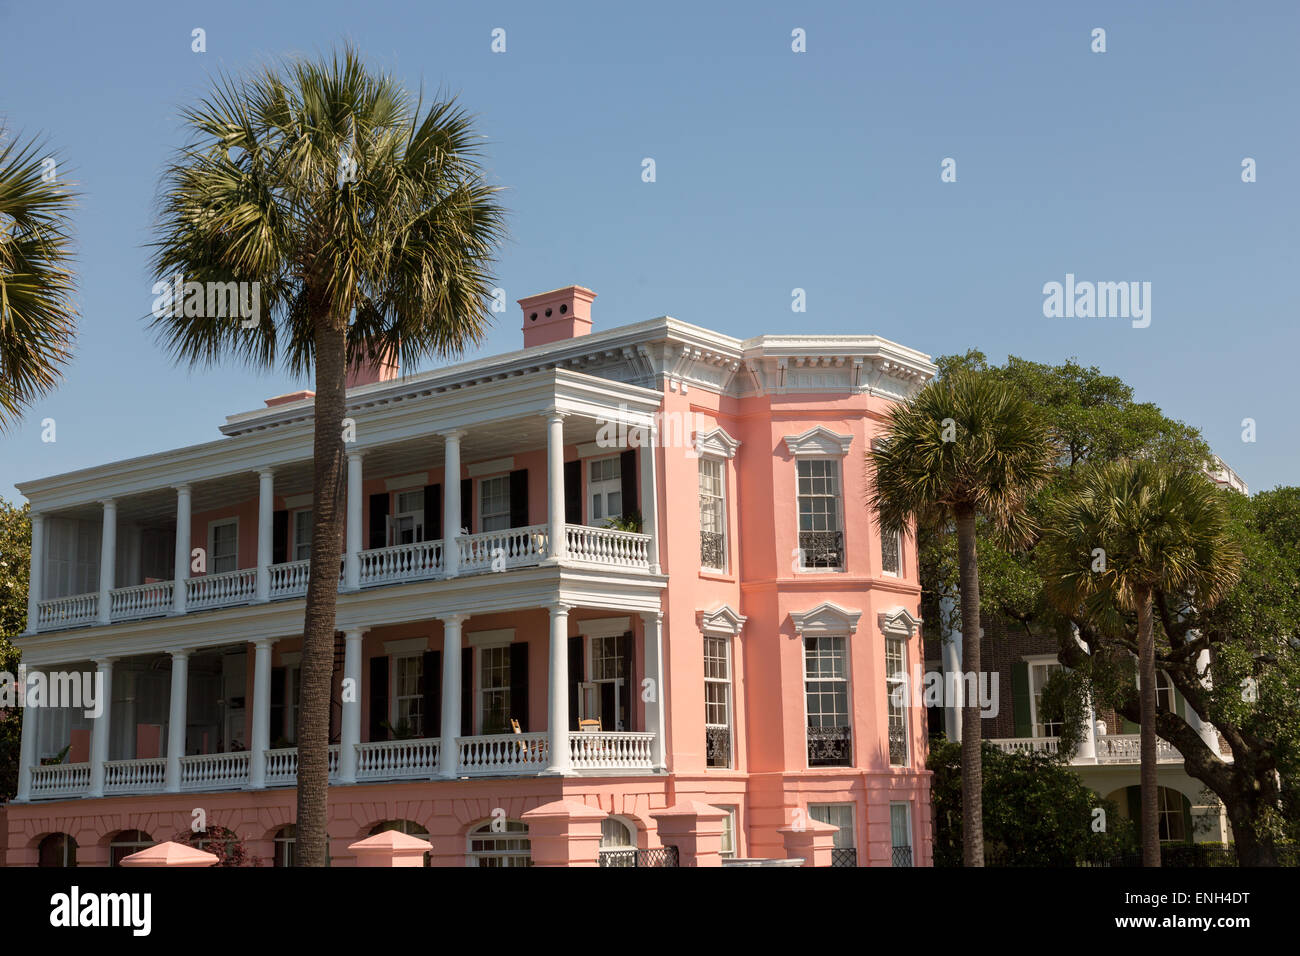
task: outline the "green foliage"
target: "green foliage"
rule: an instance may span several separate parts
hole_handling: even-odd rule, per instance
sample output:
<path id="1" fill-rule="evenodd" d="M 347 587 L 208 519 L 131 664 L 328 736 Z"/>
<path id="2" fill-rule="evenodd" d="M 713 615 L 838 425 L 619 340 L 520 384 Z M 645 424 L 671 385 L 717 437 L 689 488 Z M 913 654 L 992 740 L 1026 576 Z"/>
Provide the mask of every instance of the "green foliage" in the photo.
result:
<path id="1" fill-rule="evenodd" d="M 604 527 L 627 532 L 642 533 L 643 519 L 640 510 L 635 510 L 619 517 L 607 519 Z"/>
<path id="2" fill-rule="evenodd" d="M 28 505 L 18 508 L 0 498 L 0 669 L 16 675 L 20 655 L 11 640 L 26 629 L 28 587 L 30 567 L 31 525 Z M 21 712 L 18 708 L 0 709 L 0 801 L 11 799 L 16 794 L 21 735 Z"/>
<path id="3" fill-rule="evenodd" d="M 206 831 L 198 832 L 187 830 L 177 834 L 172 841 L 214 854 L 219 858 L 214 867 L 255 867 L 261 865 L 258 857 L 248 853 L 242 840 L 236 832 L 226 827 L 218 825 L 210 825 Z"/>
<path id="4" fill-rule="evenodd" d="M 983 803 L 986 861 L 989 866 L 1036 866 L 1067 867 L 1108 860 L 1134 851 L 1137 831 L 1130 821 L 1121 818 L 1115 806 L 1081 784 L 1077 776 L 1057 758 L 1044 753 L 1005 753 L 987 744 L 983 750 Z M 927 767 L 934 773 L 931 788 L 935 826 L 934 861 L 936 866 L 960 866 L 962 862 L 960 746 L 944 741 L 932 745 Z M 1094 809 L 1105 810 L 1106 832 L 1093 832 Z"/>

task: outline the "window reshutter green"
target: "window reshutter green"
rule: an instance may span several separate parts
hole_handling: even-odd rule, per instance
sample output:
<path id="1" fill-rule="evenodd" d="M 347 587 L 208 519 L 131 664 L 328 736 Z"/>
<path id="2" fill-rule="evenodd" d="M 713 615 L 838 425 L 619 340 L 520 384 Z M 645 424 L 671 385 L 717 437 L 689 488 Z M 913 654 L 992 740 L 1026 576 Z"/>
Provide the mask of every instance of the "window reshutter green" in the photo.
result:
<path id="1" fill-rule="evenodd" d="M 389 679 L 389 658 L 385 656 L 377 656 L 370 659 L 370 682 L 369 741 L 388 740 L 388 732 L 382 725 L 388 721 Z"/>
<path id="2" fill-rule="evenodd" d="M 529 646 L 527 642 L 515 642 L 510 645 L 511 716 L 519 722 L 521 731 L 525 733 L 529 732 L 528 719 L 529 702 L 528 693 L 528 652 Z"/>
<path id="3" fill-rule="evenodd" d="M 462 527 L 466 534 L 474 534 L 473 521 L 474 506 L 473 501 L 473 479 L 467 478 L 461 480 L 461 515 L 460 519 Z"/>
<path id="4" fill-rule="evenodd" d="M 569 699 L 569 715 L 570 731 L 578 731 L 579 709 L 579 702 L 585 670 L 583 655 L 583 638 L 579 636 L 569 637 L 568 656 L 568 666 L 570 690 Z"/>
<path id="5" fill-rule="evenodd" d="M 387 519 L 389 512 L 389 494 L 385 492 L 371 495 L 369 499 L 369 533 L 368 540 L 370 549 L 384 548 L 387 543 Z"/>
<path id="6" fill-rule="evenodd" d="M 640 504 L 637 491 L 637 472 L 636 451 L 630 449 L 620 453 L 620 466 L 622 514 L 625 517 L 640 509 Z"/>
<path id="7" fill-rule="evenodd" d="M 1013 663 L 1012 670 L 1013 714 L 1016 737 L 1032 737 L 1033 733 L 1028 663 L 1023 661 Z"/>
<path id="8" fill-rule="evenodd" d="M 423 653 L 422 668 L 423 724 L 421 733 L 424 738 L 439 737 L 441 732 L 441 653 L 437 651 L 427 651 Z"/>
<path id="9" fill-rule="evenodd" d="M 474 676 L 473 671 L 474 651 L 473 647 L 462 647 L 461 682 L 462 691 L 461 708 L 461 736 L 467 736 L 473 735 Z"/>
<path id="10" fill-rule="evenodd" d="M 442 494 L 442 487 L 440 483 L 424 486 L 424 541 L 437 541 L 443 537 L 442 526 L 442 513 L 443 509 Z"/>
<path id="11" fill-rule="evenodd" d="M 289 514 L 287 510 L 278 510 L 273 512 L 272 529 L 272 564 L 280 564 L 288 562 L 288 548 Z"/>
<path id="12" fill-rule="evenodd" d="M 633 632 L 626 632 L 619 640 L 621 655 L 623 659 L 623 669 L 625 680 L 623 691 L 623 698 L 625 705 L 625 730 L 632 731 L 637 729 L 636 711 L 640 689 L 636 678 L 635 657 L 635 640 Z"/>
<path id="13" fill-rule="evenodd" d="M 582 464 L 580 460 L 574 460 L 564 463 L 565 501 L 565 524 L 582 524 Z"/>
<path id="14" fill-rule="evenodd" d="M 519 469 L 511 472 L 509 476 L 510 524 L 512 528 L 524 527 L 528 526 L 528 469 Z"/>

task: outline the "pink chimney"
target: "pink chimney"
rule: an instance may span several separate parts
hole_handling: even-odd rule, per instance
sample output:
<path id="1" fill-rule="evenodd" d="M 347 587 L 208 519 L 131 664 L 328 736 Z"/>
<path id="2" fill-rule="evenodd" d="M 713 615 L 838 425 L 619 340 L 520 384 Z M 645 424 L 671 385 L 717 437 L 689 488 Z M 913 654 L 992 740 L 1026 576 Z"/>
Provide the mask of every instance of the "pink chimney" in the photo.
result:
<path id="1" fill-rule="evenodd" d="M 517 300 L 523 311 L 523 335 L 525 348 L 547 344 L 589 334 L 592 326 L 591 315 L 591 304 L 597 294 L 584 287 L 573 285 Z"/>
<path id="2" fill-rule="evenodd" d="M 359 364 L 349 368 L 345 384 L 347 389 L 370 384 L 389 381 L 398 377 L 399 371 L 398 357 L 390 351 L 389 353 L 371 356 Z"/>

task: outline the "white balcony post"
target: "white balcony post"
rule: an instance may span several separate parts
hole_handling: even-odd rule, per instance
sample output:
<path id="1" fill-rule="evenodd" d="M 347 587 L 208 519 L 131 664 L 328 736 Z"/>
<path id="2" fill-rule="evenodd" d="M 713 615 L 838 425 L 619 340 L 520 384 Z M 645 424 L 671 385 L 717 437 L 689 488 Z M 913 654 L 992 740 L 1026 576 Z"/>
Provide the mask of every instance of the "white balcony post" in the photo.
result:
<path id="1" fill-rule="evenodd" d="M 187 484 L 176 485 L 177 497 L 176 544 L 173 589 L 173 614 L 184 614 L 186 610 L 186 600 L 187 596 L 186 583 L 189 577 L 191 544 L 191 487 Z"/>
<path id="2" fill-rule="evenodd" d="M 98 702 L 102 710 L 93 725 L 90 758 L 90 779 L 88 797 L 99 797 L 103 795 L 105 771 L 104 763 L 109 759 L 108 754 L 110 723 L 113 695 L 113 658 L 97 659 L 96 690 L 101 696 Z"/>
<path id="3" fill-rule="evenodd" d="M 30 514 L 31 526 L 30 569 L 29 575 L 27 633 L 34 634 L 38 632 L 39 618 L 39 606 L 42 595 L 43 569 L 44 533 L 43 514 L 34 512 Z"/>
<path id="4" fill-rule="evenodd" d="M 545 773 L 555 775 L 566 775 L 570 769 L 568 679 L 568 613 L 570 605 L 558 602 L 550 605 L 548 700 L 549 763 Z"/>
<path id="5" fill-rule="evenodd" d="M 357 590 L 360 584 L 360 552 L 362 548 L 362 488 L 363 476 L 361 451 L 348 452 L 347 503 L 347 518 L 344 585 L 347 590 Z"/>
<path id="6" fill-rule="evenodd" d="M 272 657 L 273 639 L 259 639 L 255 643 L 252 738 L 249 771 L 249 786 L 253 789 L 261 789 L 265 787 L 266 752 L 270 745 L 270 724 Z"/>
<path id="7" fill-rule="evenodd" d="M 563 421 L 566 414 L 552 407 L 547 413 L 548 429 L 548 532 L 549 544 L 548 561 L 555 562 L 566 557 L 564 463 L 564 444 Z M 564 753 L 567 761 L 567 746 Z"/>
<path id="8" fill-rule="evenodd" d="M 661 572 L 657 525 L 657 431 L 653 423 L 643 431 L 646 438 L 640 449 L 641 497 L 642 530 L 649 536 L 648 549 L 649 571 L 657 574 Z"/>
<path id="9" fill-rule="evenodd" d="M 1202 740 L 1214 755 L 1221 758 L 1222 756 L 1217 728 L 1211 722 L 1203 721 L 1192 707 L 1185 703 L 1190 726 L 1197 731 Z M 1196 661 L 1196 671 L 1200 678 L 1200 682 L 1208 691 L 1212 686 L 1210 674 L 1210 650 L 1202 649 L 1198 654 Z M 1198 632 L 1189 632 L 1189 637 L 1194 638 L 1199 636 Z"/>
<path id="10" fill-rule="evenodd" d="M 261 602 L 268 602 L 270 597 L 270 582 L 271 566 L 274 559 L 273 542 L 274 488 L 274 472 L 270 469 L 263 469 L 258 472 L 259 478 L 259 497 L 257 550 L 256 601 Z"/>
<path id="11" fill-rule="evenodd" d="M 18 781 L 16 795 L 16 801 L 27 801 L 30 797 L 32 770 L 37 762 L 40 708 L 26 704 L 26 687 L 22 687 L 24 702 L 21 734 Z M 25 673 L 21 679 L 25 680 Z"/>
<path id="12" fill-rule="evenodd" d="M 462 625 L 469 615 L 461 614 L 443 616 L 444 634 L 442 656 L 442 701 L 439 776 L 450 779 L 457 777 L 459 747 L 457 739 L 461 734 L 461 693 Z M 473 728 L 463 728 L 467 732 Z"/>
<path id="13" fill-rule="evenodd" d="M 651 743 L 653 767 L 657 772 L 666 770 L 665 723 L 665 683 L 663 679 L 662 612 L 643 612 L 644 676 L 653 682 L 654 700 L 646 702 L 646 728 L 655 735 Z M 640 688 L 632 688 L 632 692 L 640 694 Z"/>
<path id="14" fill-rule="evenodd" d="M 461 486 L 460 441 L 464 434 L 463 430 L 453 430 L 444 433 L 443 521 L 443 572 L 449 577 L 458 576 L 459 552 L 458 537 L 461 518 L 460 490 Z"/>
<path id="15" fill-rule="evenodd" d="M 358 758 L 357 749 L 360 743 L 361 713 L 361 677 L 362 641 L 365 631 L 359 628 L 351 628 L 344 631 L 345 647 L 340 745 L 338 768 L 338 784 L 355 784 Z"/>
<path id="16" fill-rule="evenodd" d="M 116 519 L 117 515 L 116 502 L 112 499 L 106 499 L 101 502 L 103 509 L 103 525 L 101 543 L 100 576 L 98 614 L 98 623 L 107 625 L 111 620 L 111 593 L 115 586 L 116 528 Z"/>
<path id="17" fill-rule="evenodd" d="M 944 721 L 945 733 L 949 741 L 956 742 L 961 741 L 962 729 L 962 694 L 965 686 L 962 675 L 963 637 L 960 629 L 952 628 L 941 646 L 941 663 L 945 679 L 944 684 Z M 940 601 L 941 619 L 951 621 L 956 605 L 952 597 L 944 595 Z"/>
<path id="18" fill-rule="evenodd" d="M 170 708 L 167 741 L 167 757 L 164 788 L 169 793 L 179 792 L 181 780 L 181 759 L 184 755 L 187 723 L 187 690 L 189 649 L 171 651 L 172 663 L 170 690 Z"/>
<path id="19" fill-rule="evenodd" d="M 1084 702 L 1083 719 L 1083 734 L 1073 761 L 1077 763 L 1095 764 L 1097 760 L 1096 747 L 1096 716 L 1092 697 L 1090 693 Z M 1080 636 L 1077 627 L 1073 627 L 1074 638 L 1078 646 L 1087 653 L 1087 646 Z"/>

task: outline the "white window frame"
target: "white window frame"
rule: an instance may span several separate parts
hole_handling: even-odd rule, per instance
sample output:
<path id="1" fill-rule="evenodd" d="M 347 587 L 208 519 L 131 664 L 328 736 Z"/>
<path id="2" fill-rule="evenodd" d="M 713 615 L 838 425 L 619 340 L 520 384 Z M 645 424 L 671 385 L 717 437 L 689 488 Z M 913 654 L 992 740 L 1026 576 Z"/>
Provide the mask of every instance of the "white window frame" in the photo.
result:
<path id="1" fill-rule="evenodd" d="M 825 455 L 806 455 L 795 458 L 795 499 L 794 503 L 796 538 L 796 545 L 798 549 L 798 562 L 797 573 L 824 574 L 844 573 L 847 566 L 847 537 L 845 529 L 843 468 L 841 458 Z M 805 567 L 805 554 L 799 538 L 803 533 L 801 515 L 800 500 L 803 496 L 800 491 L 800 465 L 815 462 L 824 462 L 833 467 L 836 495 L 808 495 L 813 499 L 828 499 L 833 497 L 836 502 L 836 529 L 824 529 L 826 533 L 839 533 L 841 538 L 841 564 L 837 567 Z M 810 480 L 820 477 L 832 477 L 831 475 L 819 476 L 809 475 Z"/>
<path id="2" fill-rule="evenodd" d="M 423 487 L 412 487 L 393 491 L 393 511 L 388 520 L 388 545 L 393 546 L 400 544 L 400 525 L 403 519 L 411 519 L 413 543 L 425 541 L 427 536 L 424 526 L 425 511 L 423 498 L 425 491 Z M 414 511 L 399 511 L 402 495 L 421 494 L 421 507 Z"/>
<path id="3" fill-rule="evenodd" d="M 597 854 L 624 852 L 638 849 L 638 827 L 627 818 L 616 814 L 609 814 L 602 823 L 602 835 Z M 607 844 L 604 829 L 604 824 L 611 821 L 619 825 L 631 841 L 624 844 Z"/>
<path id="4" fill-rule="evenodd" d="M 587 507 L 588 519 L 592 526 L 604 526 L 606 522 L 612 518 L 621 518 L 625 512 L 625 504 L 622 500 L 622 491 L 621 460 L 619 455 L 588 458 L 582 461 L 586 469 Z M 614 468 L 614 478 L 605 478 L 598 482 L 592 479 L 592 467 L 598 463 L 602 465 L 613 462 Z M 620 497 L 620 509 L 617 515 L 610 514 L 608 510 L 608 495 L 616 491 Z M 595 517 L 598 494 L 602 503 L 602 515 Z"/>
<path id="5" fill-rule="evenodd" d="M 1064 670 L 1057 655 L 1029 655 L 1022 658 L 1028 668 L 1029 698 L 1031 723 L 1030 727 L 1034 738 L 1059 737 L 1059 730 L 1054 736 L 1046 733 L 1047 726 L 1039 721 L 1039 699 L 1046 682 L 1054 672 Z M 1043 686 L 1038 685 L 1036 677 L 1036 667 L 1046 667 Z"/>
<path id="6" fill-rule="evenodd" d="M 600 685 L 607 683 L 615 684 L 615 723 L 617 724 L 617 713 L 622 708 L 630 717 L 634 703 L 627 685 L 629 675 L 625 673 L 621 677 L 609 678 L 590 678 L 579 685 L 579 719 L 586 719 L 596 717 L 601 698 Z M 597 641 L 615 641 L 614 647 L 617 652 L 618 642 L 630 629 L 630 625 L 615 633 L 607 633 L 605 628 L 596 628 L 598 632 L 583 634 L 584 674 L 594 675 L 596 658 L 594 653 Z M 622 731 L 624 727 L 606 727 L 604 715 L 600 715 L 602 731 Z M 594 700 L 594 707 L 588 704 Z M 619 659 L 616 653 L 614 659 Z"/>
<path id="7" fill-rule="evenodd" d="M 808 639 L 838 639 L 843 641 L 844 677 L 835 680 L 843 680 L 845 687 L 846 715 L 849 738 L 848 742 L 849 762 L 844 765 L 829 765 L 829 769 L 834 769 L 839 766 L 850 767 L 855 766 L 854 753 L 854 743 L 855 731 L 853 717 L 854 700 L 852 680 L 852 643 L 849 632 L 820 632 L 805 634 L 801 643 L 801 694 L 803 699 L 805 739 L 803 750 L 806 769 L 828 769 L 828 767 L 812 767 L 808 757 L 807 732 L 809 728 L 808 693 L 808 684 L 810 680 L 807 673 L 808 647 Z"/>
<path id="8" fill-rule="evenodd" d="M 905 638 L 885 634 L 885 669 L 887 716 L 886 726 L 887 734 L 894 729 L 896 718 L 900 721 L 903 734 L 903 759 L 901 763 L 894 762 L 888 736 L 886 741 L 890 767 L 910 767 L 910 748 L 911 742 L 909 728 L 907 703 L 900 705 L 895 702 L 895 693 L 901 686 L 901 694 L 906 695 L 908 691 L 907 684 L 908 680 L 907 657 L 908 644 Z M 891 671 L 891 651 L 897 651 L 897 659 L 901 666 L 901 672 Z"/>
<path id="9" fill-rule="evenodd" d="M 890 805 L 891 857 L 891 865 L 893 850 L 904 845 L 896 845 L 893 841 L 893 827 L 895 808 L 902 808 L 906 826 L 906 836 L 907 842 L 905 846 L 909 849 L 911 857 L 911 864 L 914 868 L 917 863 L 913 829 L 913 816 L 914 810 L 912 801 L 891 801 Z"/>
<path id="10" fill-rule="evenodd" d="M 713 767 L 708 765 L 707 746 L 706 750 L 706 770 L 735 769 L 736 736 L 734 714 L 734 657 L 732 644 L 733 638 L 729 635 L 705 632 L 703 636 L 702 658 L 705 663 L 705 721 L 706 737 L 709 728 L 724 727 L 728 732 L 728 753 L 727 762 L 724 767 Z M 711 685 L 722 685 L 725 691 L 726 721 L 724 725 L 708 722 L 709 706 L 707 689 Z M 725 679 L 708 677 L 707 663 L 709 659 L 708 650 L 710 641 L 718 641 L 723 649 L 723 657 L 727 675 Z"/>
<path id="11" fill-rule="evenodd" d="M 483 653 L 489 650 L 504 650 L 506 655 L 506 682 L 504 689 L 509 696 L 511 688 L 509 681 L 510 655 L 510 641 L 476 644 L 474 657 L 476 668 L 473 680 L 475 702 L 474 719 L 477 734 L 486 734 L 485 723 L 483 678 L 485 673 Z M 513 701 L 507 700 L 507 723 Z M 492 691 L 500 691 L 501 687 L 492 687 Z M 497 733 L 510 731 L 506 730 Z"/>
<path id="12" fill-rule="evenodd" d="M 903 551 L 902 535 L 898 532 L 890 532 L 882 528 L 880 532 L 881 540 L 881 573 L 885 576 L 901 578 L 903 574 L 903 562 L 904 558 Z M 892 571 L 887 569 L 885 559 L 887 543 L 892 540 L 897 569 Z"/>
<path id="13" fill-rule="evenodd" d="M 290 527 L 291 539 L 291 561 L 301 561 L 310 559 L 311 550 L 311 541 L 306 543 L 307 552 L 305 556 L 300 556 L 300 551 L 302 544 L 299 540 L 299 516 L 305 513 L 311 516 L 313 509 L 310 507 L 292 510 L 291 515 Z M 310 516 L 307 522 L 311 524 Z"/>
<path id="14" fill-rule="evenodd" d="M 700 531 L 702 535 L 705 531 L 704 522 L 704 499 L 706 495 L 702 485 L 706 465 L 711 468 L 716 466 L 718 473 L 718 491 L 716 495 L 710 493 L 706 496 L 716 502 L 719 513 L 719 530 L 722 540 L 722 552 L 723 558 L 721 567 L 710 567 L 701 563 L 702 570 L 728 574 L 731 552 L 729 536 L 729 515 L 727 491 L 727 459 L 708 455 L 699 457 L 697 466 L 700 480 L 696 483 L 701 485 L 698 492 L 700 499 Z"/>
<path id="15" fill-rule="evenodd" d="M 721 858 L 726 859 L 734 859 L 739 857 L 740 845 L 739 807 L 735 805 L 721 804 L 713 804 L 718 809 L 726 813 L 723 823 Z M 728 835 L 730 835 L 731 848 L 726 848 L 726 842 Z"/>
<path id="16" fill-rule="evenodd" d="M 216 537 L 217 528 L 234 525 L 235 531 L 235 545 L 233 557 L 233 567 L 225 569 L 225 571 L 239 570 L 239 555 L 240 523 L 238 515 L 214 520 L 209 522 L 207 539 L 208 547 L 208 574 L 224 573 L 217 568 Z"/>
<path id="17" fill-rule="evenodd" d="M 491 831 L 493 821 L 489 819 L 476 824 L 467 830 L 466 843 L 467 865 L 473 867 L 482 866 L 481 860 L 498 858 L 520 860 L 522 866 L 531 866 L 531 835 L 529 826 L 518 819 L 505 819 L 504 824 L 508 827 L 512 825 L 522 826 L 523 830 L 505 830 L 497 834 Z M 475 850 L 473 846 L 476 839 L 491 841 L 521 841 L 527 846 L 503 850 Z"/>
<path id="18" fill-rule="evenodd" d="M 389 719 L 390 725 L 395 732 L 401 722 L 400 711 L 400 701 L 416 699 L 423 700 L 423 650 L 414 650 L 394 653 L 390 655 L 390 710 Z M 399 676 L 403 662 L 415 660 L 420 670 L 421 677 L 417 687 L 417 692 L 413 694 L 399 694 Z M 427 715 L 422 714 L 420 731 L 412 739 L 424 738 L 426 729 L 424 725 Z"/>
<path id="19" fill-rule="evenodd" d="M 476 511 L 478 516 L 479 532 L 500 531 L 510 529 L 510 476 L 508 472 L 504 474 L 489 475 L 477 479 L 476 487 L 477 495 L 477 506 Z M 504 511 L 496 511 L 488 512 L 486 507 L 485 492 L 490 482 L 504 482 Z M 504 519 L 504 524 L 499 527 L 488 527 L 487 522 L 491 519 L 495 525 L 500 519 Z"/>
<path id="20" fill-rule="evenodd" d="M 836 849 L 857 848 L 856 840 L 858 807 L 857 803 L 840 801 L 824 803 L 808 803 L 808 818 L 822 822 L 838 826 L 833 842 Z M 847 810 L 849 822 L 849 827 L 846 835 L 845 828 L 829 819 L 821 820 L 816 812 L 833 810 L 842 813 Z M 837 814 L 825 811 L 826 818 Z"/>

